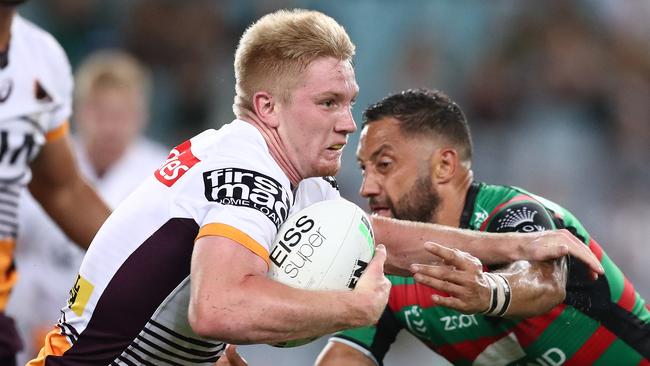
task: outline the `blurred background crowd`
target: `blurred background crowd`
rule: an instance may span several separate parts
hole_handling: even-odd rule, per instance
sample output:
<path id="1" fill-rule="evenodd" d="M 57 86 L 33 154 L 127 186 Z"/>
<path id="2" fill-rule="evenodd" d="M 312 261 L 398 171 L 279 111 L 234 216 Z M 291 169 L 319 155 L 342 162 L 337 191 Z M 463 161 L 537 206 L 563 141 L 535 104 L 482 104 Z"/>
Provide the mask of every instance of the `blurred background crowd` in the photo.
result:
<path id="1" fill-rule="evenodd" d="M 650 2 L 645 0 L 523 1 L 499 0 L 495 1 L 363 0 L 358 1 L 260 0 L 33 0 L 19 8 L 20 13 L 53 34 L 67 52 L 74 71 L 90 54 L 105 49 L 120 49 L 133 55 L 149 72 L 151 82 L 147 92 L 146 135 L 160 143 L 164 150 L 207 128 L 215 128 L 234 119 L 231 107 L 234 94 L 233 57 L 238 38 L 249 24 L 263 14 L 281 8 L 301 7 L 323 11 L 342 23 L 357 46 L 356 75 L 361 90 L 354 114 L 360 124 L 362 109 L 386 95 L 406 88 L 426 87 L 444 90 L 461 106 L 470 121 L 475 147 L 474 170 L 476 179 L 492 183 L 518 185 L 553 200 L 574 212 L 647 300 L 650 296 L 650 236 L 644 232 L 650 222 L 650 20 Z M 339 182 L 343 196 L 365 206 L 357 193 L 361 180 L 355 158 L 358 131 L 347 146 Z M 252 364 L 310 364 L 323 341 L 300 351 L 280 351 L 277 363 L 267 356 L 255 359 L 268 349 L 243 350 Z M 65 290 L 58 304 L 46 304 L 52 324 L 66 298 Z M 12 308 L 21 309 L 31 296 L 15 296 Z M 21 256 L 30 255 L 19 247 L 17 263 L 21 272 L 30 271 L 29 265 L 21 265 Z M 74 130 L 79 115 L 72 116 Z M 419 365 L 418 361 L 395 363 Z M 74 272 L 78 263 L 70 260 Z M 71 277 L 65 287 L 75 282 Z"/>

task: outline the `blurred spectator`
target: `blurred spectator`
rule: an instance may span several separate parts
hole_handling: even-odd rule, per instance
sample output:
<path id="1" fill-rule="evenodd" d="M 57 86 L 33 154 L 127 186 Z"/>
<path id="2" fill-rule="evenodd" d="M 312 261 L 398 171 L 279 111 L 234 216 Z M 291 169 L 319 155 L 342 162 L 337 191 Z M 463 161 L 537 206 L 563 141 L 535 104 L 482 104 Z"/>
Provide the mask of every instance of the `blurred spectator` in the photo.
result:
<path id="1" fill-rule="evenodd" d="M 165 160 L 167 150 L 142 136 L 142 132 L 148 118 L 147 107 L 150 84 L 147 73 L 132 56 L 118 51 L 102 51 L 90 56 L 81 66 L 76 76 L 75 113 L 77 132 L 75 138 L 75 148 L 81 171 L 95 187 L 108 204 L 114 207 Z M 51 310 L 65 305 L 68 292 L 75 280 L 84 252 L 75 246 L 70 241 L 54 224 L 31 196 L 26 195 L 21 202 L 20 227 L 16 258 L 21 267 L 21 277 L 13 293 L 7 312 L 14 316 L 26 346 L 18 364 L 23 364 L 39 351 L 44 335 L 60 315 Z"/>
<path id="2" fill-rule="evenodd" d="M 207 0 L 176 1 L 172 0 L 140 0 L 134 4 L 124 31 L 126 47 L 152 68 L 157 77 L 165 82 L 167 95 L 160 96 L 172 102 L 153 106 L 161 109 L 162 114 L 167 115 L 167 122 L 174 124 L 167 126 L 167 136 L 173 136 L 173 141 L 181 141 L 204 129 L 217 111 L 213 110 L 218 104 L 214 102 L 219 98 L 218 79 L 219 64 L 224 54 L 228 54 L 228 63 L 233 62 L 229 51 L 224 53 L 224 46 L 225 31 L 222 19 L 222 9 L 217 1 Z M 227 108 L 230 113 L 230 103 Z"/>

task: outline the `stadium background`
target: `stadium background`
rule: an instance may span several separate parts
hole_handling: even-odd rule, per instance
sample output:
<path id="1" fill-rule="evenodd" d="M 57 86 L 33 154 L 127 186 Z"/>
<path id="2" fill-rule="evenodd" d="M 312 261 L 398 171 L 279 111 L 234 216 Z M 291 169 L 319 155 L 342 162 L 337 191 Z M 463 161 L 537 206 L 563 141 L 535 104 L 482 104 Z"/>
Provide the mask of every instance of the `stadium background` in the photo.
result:
<path id="1" fill-rule="evenodd" d="M 31 0 L 18 11 L 53 34 L 64 47 L 74 68 L 90 52 L 110 46 L 129 50 L 152 70 L 154 78 L 149 135 L 170 147 L 203 130 L 231 121 L 234 90 L 232 62 L 237 41 L 246 26 L 263 14 L 276 9 L 298 7 L 320 10 L 342 23 L 357 46 L 356 72 L 361 91 L 354 113 L 358 123 L 364 107 L 393 91 L 422 86 L 444 90 L 463 107 L 471 124 L 475 146 L 474 170 L 477 180 L 521 186 L 556 201 L 574 212 L 647 299 L 650 295 L 650 247 L 645 230 L 650 222 L 650 27 L 650 2 L 645 0 L 537 1 L 486 1 L 367 0 L 355 1 L 223 0 Z M 264 346 L 241 347 L 251 365 L 310 365 L 324 340 L 293 350 L 279 350 Z M 357 193 L 361 179 L 354 157 L 358 131 L 346 148 L 343 168 L 338 178 L 344 196 L 364 206 Z M 390 354 L 387 365 L 431 365 L 436 359 L 420 345 L 404 340 Z M 62 294 L 61 304 L 52 304 L 54 322 L 67 294 Z"/>

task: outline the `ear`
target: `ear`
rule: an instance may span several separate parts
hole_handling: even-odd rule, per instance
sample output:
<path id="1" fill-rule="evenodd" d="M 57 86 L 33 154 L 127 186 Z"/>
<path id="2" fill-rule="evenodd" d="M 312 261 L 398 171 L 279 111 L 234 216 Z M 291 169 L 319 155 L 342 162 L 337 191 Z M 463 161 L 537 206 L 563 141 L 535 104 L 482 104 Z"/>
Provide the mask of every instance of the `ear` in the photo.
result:
<path id="1" fill-rule="evenodd" d="M 431 159 L 431 170 L 432 174 L 431 178 L 434 184 L 445 184 L 452 180 L 458 169 L 459 159 L 458 152 L 452 148 L 441 148 L 433 152 Z"/>
<path id="2" fill-rule="evenodd" d="M 265 91 L 259 91 L 254 94 L 252 100 L 254 109 L 256 114 L 260 119 L 264 123 L 268 125 L 269 127 L 276 128 L 279 124 L 277 117 L 277 106 L 274 97 L 269 93 Z"/>

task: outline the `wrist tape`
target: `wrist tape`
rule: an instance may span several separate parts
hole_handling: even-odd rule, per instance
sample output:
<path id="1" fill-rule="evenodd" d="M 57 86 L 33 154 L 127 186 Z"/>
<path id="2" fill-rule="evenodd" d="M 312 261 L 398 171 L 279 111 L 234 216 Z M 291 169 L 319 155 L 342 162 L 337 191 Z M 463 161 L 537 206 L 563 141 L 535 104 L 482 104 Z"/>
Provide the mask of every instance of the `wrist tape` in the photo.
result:
<path id="1" fill-rule="evenodd" d="M 481 313 L 485 315 L 502 317 L 507 311 L 511 301 L 511 288 L 506 278 L 500 274 L 485 272 L 484 274 L 487 282 L 490 288 L 490 300 L 488 309 Z"/>

